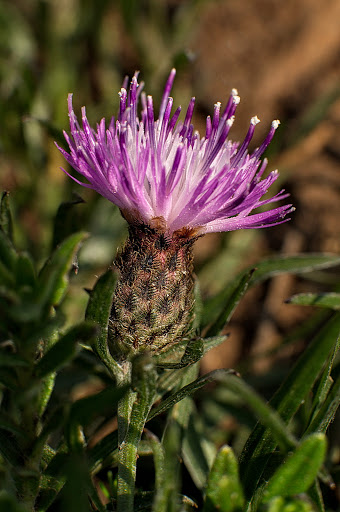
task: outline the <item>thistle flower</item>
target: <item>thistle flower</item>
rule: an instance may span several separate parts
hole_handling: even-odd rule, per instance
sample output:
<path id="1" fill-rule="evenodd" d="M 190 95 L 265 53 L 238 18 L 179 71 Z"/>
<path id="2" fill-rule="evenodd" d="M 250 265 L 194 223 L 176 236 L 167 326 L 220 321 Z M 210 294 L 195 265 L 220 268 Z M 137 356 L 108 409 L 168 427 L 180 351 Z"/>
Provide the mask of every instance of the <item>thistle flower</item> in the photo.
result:
<path id="1" fill-rule="evenodd" d="M 176 72 L 172 70 L 166 83 L 157 120 L 154 115 L 153 98 L 142 93 L 143 83 L 137 84 L 138 72 L 133 76 L 129 89 L 126 79 L 120 92 L 120 105 L 117 119 L 112 118 L 107 129 L 103 118 L 93 130 L 87 120 L 85 107 L 82 108 L 82 128 L 78 123 L 72 104 L 72 94 L 68 99 L 71 136 L 63 132 L 69 147 L 69 152 L 57 146 L 67 161 L 88 183 L 80 181 L 63 169 L 73 180 L 85 187 L 92 188 L 118 206 L 129 224 L 129 240 L 116 259 L 116 266 L 121 273 L 113 301 L 111 321 L 111 338 L 120 339 L 123 346 L 136 350 L 141 347 L 161 350 L 185 334 L 193 304 L 192 243 L 204 233 L 271 226 L 290 220 L 284 217 L 293 210 L 292 205 L 284 205 L 262 212 L 252 212 L 260 207 L 289 197 L 283 190 L 271 198 L 262 198 L 279 175 L 276 170 L 263 177 L 268 160 L 261 161 L 261 156 L 271 141 L 280 122 L 274 120 L 264 142 L 250 154 L 247 150 L 259 118 L 253 117 L 244 141 L 240 144 L 230 141 L 227 137 L 234 120 L 234 113 L 240 100 L 237 91 L 233 89 L 223 112 L 220 103 L 215 104 L 212 118 L 207 117 L 205 137 L 201 137 L 191 123 L 196 98 L 191 99 L 183 122 L 179 121 L 180 107 L 171 115 L 173 100 L 170 94 Z M 142 107 L 140 118 L 137 111 L 139 101 Z"/>

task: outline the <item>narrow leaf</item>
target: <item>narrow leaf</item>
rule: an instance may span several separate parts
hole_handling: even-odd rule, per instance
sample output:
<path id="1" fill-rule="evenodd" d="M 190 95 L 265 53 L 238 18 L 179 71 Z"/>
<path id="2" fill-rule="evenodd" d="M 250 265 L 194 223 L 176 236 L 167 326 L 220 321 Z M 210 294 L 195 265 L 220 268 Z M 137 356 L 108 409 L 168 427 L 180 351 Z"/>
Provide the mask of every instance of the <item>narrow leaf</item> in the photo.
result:
<path id="1" fill-rule="evenodd" d="M 268 482 L 263 498 L 264 503 L 276 496 L 291 496 L 306 492 L 314 481 L 324 460 L 326 452 L 326 439 L 323 434 L 317 433 L 305 438 L 297 449 L 286 459 L 285 463 L 281 465 Z"/>
<path id="2" fill-rule="evenodd" d="M 337 310 L 340 310 L 340 293 L 302 293 L 293 296 L 286 300 L 286 304 L 291 304 L 309 306 L 315 306 Z"/>
<path id="3" fill-rule="evenodd" d="M 14 273 L 17 259 L 17 254 L 10 240 L 4 232 L 0 228 L 0 262 L 2 267 L 6 270 Z M 0 267 L 0 279 L 3 273 Z"/>
<path id="4" fill-rule="evenodd" d="M 188 428 L 185 429 L 183 437 L 182 452 L 183 459 L 188 470 L 196 486 L 201 489 L 205 486 L 209 469 L 209 465 L 203 449 L 202 441 L 204 441 L 203 432 L 199 432 L 197 429 L 198 422 L 194 414 L 191 414 L 189 420 Z"/>
<path id="5" fill-rule="evenodd" d="M 59 305 L 63 298 L 68 285 L 68 275 L 74 263 L 76 254 L 80 246 L 80 245 L 87 236 L 83 231 L 72 235 L 65 240 L 57 248 L 50 258 L 46 263 L 40 273 L 38 279 L 38 289 L 40 290 L 38 300 L 43 305 L 49 307 Z"/>
<path id="6" fill-rule="evenodd" d="M 238 280 L 233 281 L 232 286 L 229 287 L 229 297 L 225 302 L 223 307 L 217 318 L 205 334 L 206 337 L 213 337 L 221 333 L 224 327 L 228 322 L 231 317 L 233 312 L 248 288 L 249 284 L 254 272 L 254 269 L 252 269 L 245 274 L 240 276 Z"/>
<path id="7" fill-rule="evenodd" d="M 252 286 L 270 277 L 284 273 L 300 274 L 322 269 L 336 266 L 340 264 L 340 257 L 335 255 L 334 254 L 302 254 L 294 256 L 280 256 L 267 259 L 257 263 L 256 268 L 252 276 L 248 285 Z M 217 295 L 206 301 L 202 315 L 202 325 L 205 326 L 211 323 L 212 319 L 216 319 L 235 292 L 242 279 L 246 277 L 253 269 L 251 266 L 243 271 Z"/>
<path id="8" fill-rule="evenodd" d="M 333 420 L 338 408 L 340 404 L 340 376 L 338 375 L 325 401 L 322 406 L 314 417 L 312 421 L 306 430 L 305 434 L 309 434 L 313 432 L 326 432 L 330 424 Z"/>
<path id="9" fill-rule="evenodd" d="M 333 316 L 330 320 L 318 334 L 300 357 L 294 367 L 270 402 L 271 407 L 275 408 L 285 423 L 290 421 L 311 389 L 329 355 L 337 341 L 340 329 L 340 314 Z M 241 476 L 247 497 L 251 498 L 271 455 L 275 449 L 277 442 L 271 430 L 258 423 L 250 436 L 241 454 L 240 465 Z"/>
<path id="10" fill-rule="evenodd" d="M 117 277 L 111 268 L 107 272 L 100 277 L 91 292 L 85 316 L 87 320 L 97 323 L 100 327 L 100 331 L 93 344 L 93 347 L 98 356 L 111 371 L 114 375 L 121 374 L 121 369 L 118 363 L 114 360 L 109 351 L 108 344 L 108 327 L 112 305 L 113 296 Z"/>
<path id="11" fill-rule="evenodd" d="M 109 434 L 88 450 L 87 456 L 91 470 L 92 474 L 95 474 L 103 468 L 105 461 L 109 467 L 115 467 L 118 463 L 118 430 L 116 430 Z"/>
<path id="12" fill-rule="evenodd" d="M 67 237 L 78 230 L 74 209 L 75 206 L 79 204 L 84 203 L 84 201 L 78 194 L 74 194 L 74 198 L 72 201 L 66 202 L 61 203 L 58 209 L 54 222 L 54 226 L 52 246 L 53 250 Z"/>
<path id="13" fill-rule="evenodd" d="M 72 405 L 69 416 L 69 421 L 75 423 L 80 424 L 83 426 L 87 425 L 93 420 L 95 416 L 105 415 L 110 413 L 110 416 L 114 416 L 117 410 L 118 402 L 128 389 L 128 385 L 120 388 L 114 387 L 109 387 L 93 395 L 81 399 L 77 401 Z"/>
<path id="14" fill-rule="evenodd" d="M 23 252 L 19 254 L 16 263 L 16 270 L 15 268 L 16 276 L 16 282 L 18 287 L 28 287 L 33 288 L 36 283 L 36 278 L 35 271 L 32 259 L 28 253 Z"/>
<path id="15" fill-rule="evenodd" d="M 189 396 L 207 383 L 214 380 L 223 374 L 234 373 L 234 370 L 229 370 L 219 369 L 208 373 L 197 379 L 193 382 L 185 386 L 178 391 L 172 394 L 166 399 L 158 406 L 149 413 L 148 421 L 165 411 L 187 396 Z"/>
<path id="16" fill-rule="evenodd" d="M 174 511 L 179 510 L 179 499 L 178 495 L 180 482 L 179 481 L 179 456 L 182 433 L 182 429 L 176 421 L 172 419 L 167 424 L 163 439 L 163 446 L 165 454 L 162 485 L 158 486 L 158 492 L 156 493 L 152 510 L 153 512 Z"/>
<path id="17" fill-rule="evenodd" d="M 98 332 L 98 328 L 92 324 L 85 322 L 72 328 L 56 343 L 52 347 L 37 363 L 35 369 L 35 374 L 38 378 L 42 378 L 55 371 L 65 364 L 68 361 L 73 358 L 76 352 L 76 346 L 78 342 L 88 343 Z"/>

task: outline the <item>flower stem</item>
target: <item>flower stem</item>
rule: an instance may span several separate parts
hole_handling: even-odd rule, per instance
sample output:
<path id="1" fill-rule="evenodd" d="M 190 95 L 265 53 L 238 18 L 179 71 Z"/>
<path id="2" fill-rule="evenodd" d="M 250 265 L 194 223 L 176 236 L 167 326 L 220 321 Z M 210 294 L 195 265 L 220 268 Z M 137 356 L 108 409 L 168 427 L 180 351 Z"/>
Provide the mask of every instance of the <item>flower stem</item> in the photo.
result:
<path id="1" fill-rule="evenodd" d="M 130 389 L 119 402 L 118 407 L 118 446 L 119 450 L 118 461 L 118 479 L 117 512 L 133 512 L 134 508 L 134 498 L 136 471 L 137 453 L 140 440 L 149 412 L 154 400 L 156 383 L 156 374 L 148 359 L 141 358 L 132 370 L 131 363 L 126 363 L 124 370 L 124 384 L 131 382 L 131 374 L 134 379 L 134 388 L 137 390 Z"/>

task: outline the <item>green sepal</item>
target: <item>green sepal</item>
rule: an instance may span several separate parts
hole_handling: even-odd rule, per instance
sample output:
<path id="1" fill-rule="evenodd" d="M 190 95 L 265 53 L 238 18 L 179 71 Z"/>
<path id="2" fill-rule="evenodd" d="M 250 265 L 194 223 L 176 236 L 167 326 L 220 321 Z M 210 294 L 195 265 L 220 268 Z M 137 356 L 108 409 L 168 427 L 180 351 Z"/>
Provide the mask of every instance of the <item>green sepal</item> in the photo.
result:
<path id="1" fill-rule="evenodd" d="M 244 502 L 243 492 L 239 477 L 238 464 L 235 456 L 232 450 L 229 446 L 223 446 L 217 454 L 209 475 L 206 488 L 203 512 L 234 512 L 242 509 Z"/>
<path id="2" fill-rule="evenodd" d="M 71 359 L 72 359 L 76 352 L 78 342 L 84 343 L 88 343 L 98 334 L 98 327 L 92 323 L 84 322 L 72 328 L 55 343 L 52 347 L 36 364 L 34 373 L 37 378 L 43 378 L 54 372 Z"/>
<path id="3" fill-rule="evenodd" d="M 189 340 L 184 353 L 179 363 L 171 363 L 163 362 L 157 362 L 162 359 L 162 355 L 160 356 L 154 356 L 158 368 L 169 369 L 180 369 L 185 368 L 199 361 L 203 356 L 204 352 L 203 345 L 204 341 L 200 338 L 194 338 Z"/>
<path id="4" fill-rule="evenodd" d="M 320 433 L 316 433 L 305 438 L 294 452 L 288 456 L 284 463 L 280 466 L 268 482 L 263 495 L 262 501 L 267 502 L 272 498 L 276 496 L 292 496 L 305 492 L 311 487 L 323 463 L 326 453 L 326 437 Z"/>

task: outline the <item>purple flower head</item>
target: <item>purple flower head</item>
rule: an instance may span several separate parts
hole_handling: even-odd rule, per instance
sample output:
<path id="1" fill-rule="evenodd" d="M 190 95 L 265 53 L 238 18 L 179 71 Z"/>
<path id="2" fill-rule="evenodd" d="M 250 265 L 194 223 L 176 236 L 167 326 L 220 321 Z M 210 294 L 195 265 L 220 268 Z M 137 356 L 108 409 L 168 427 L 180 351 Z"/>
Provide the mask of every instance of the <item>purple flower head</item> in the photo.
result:
<path id="1" fill-rule="evenodd" d="M 107 128 L 103 118 L 94 130 L 87 120 L 85 107 L 82 108 L 82 128 L 78 122 L 72 106 L 72 94 L 69 95 L 68 102 L 71 136 L 63 132 L 70 149 L 69 153 L 58 146 L 68 163 L 89 182 L 84 183 L 70 175 L 74 181 L 86 187 L 92 188 L 118 206 L 129 223 L 144 223 L 159 229 L 170 235 L 183 228 L 188 228 L 197 234 L 249 228 L 260 228 L 286 222 L 285 216 L 293 210 L 292 205 L 284 205 L 261 213 L 252 213 L 260 207 L 289 197 L 283 190 L 270 199 L 261 199 L 278 176 L 277 171 L 273 171 L 266 178 L 262 178 L 268 161 L 260 158 L 272 139 L 279 122 L 274 120 L 264 142 L 253 153 L 248 153 L 248 146 L 253 136 L 255 126 L 259 121 L 256 116 L 251 119 L 249 129 L 242 144 L 228 140 L 228 134 L 234 120 L 234 114 L 240 99 L 236 90 L 232 91 L 226 106 L 222 112 L 220 103 L 215 103 L 213 116 L 206 119 L 206 135 L 201 138 L 191 123 L 196 98 L 191 99 L 183 122 L 179 121 L 180 107 L 171 115 L 173 100 L 170 93 L 176 72 L 173 68 L 166 83 L 157 120 L 154 115 L 153 98 L 142 93 L 143 85 L 137 82 L 138 73 L 135 73 L 128 90 L 126 79 L 120 92 L 120 105 L 117 119 L 112 118 Z M 139 101 L 142 107 L 140 117 L 137 110 Z"/>

